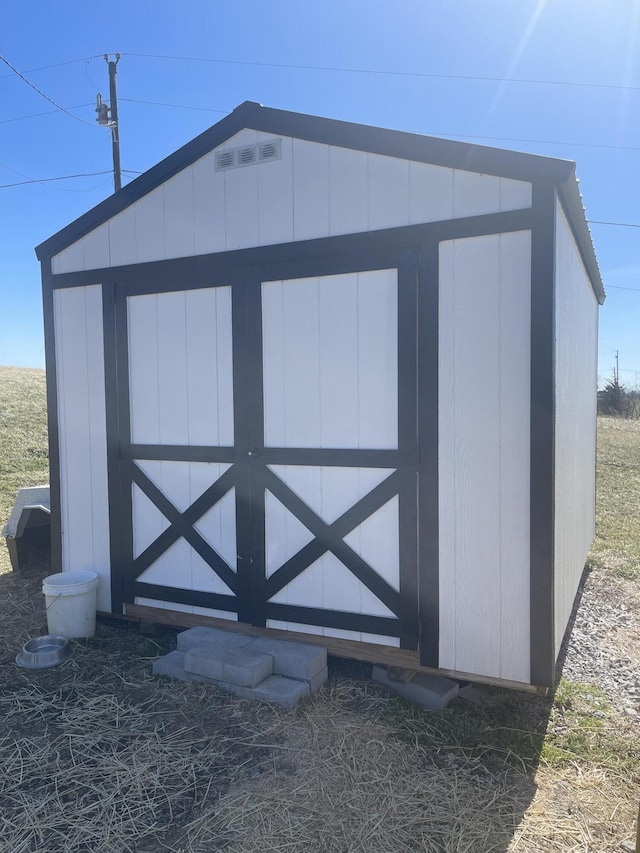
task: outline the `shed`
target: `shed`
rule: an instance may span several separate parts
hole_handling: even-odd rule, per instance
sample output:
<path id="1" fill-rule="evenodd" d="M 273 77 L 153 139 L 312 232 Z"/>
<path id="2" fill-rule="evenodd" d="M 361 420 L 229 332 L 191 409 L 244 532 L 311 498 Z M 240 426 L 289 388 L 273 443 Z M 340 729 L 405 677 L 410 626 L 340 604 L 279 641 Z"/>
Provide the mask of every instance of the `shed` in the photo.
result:
<path id="1" fill-rule="evenodd" d="M 92 569 L 100 574 L 99 610 L 188 625 L 208 619 L 257 631 L 298 633 L 340 654 L 496 682 L 549 687 L 594 531 L 597 316 L 604 293 L 572 162 L 466 144 L 245 104 L 38 247 L 43 282 L 51 462 L 52 551 L 61 570 Z"/>

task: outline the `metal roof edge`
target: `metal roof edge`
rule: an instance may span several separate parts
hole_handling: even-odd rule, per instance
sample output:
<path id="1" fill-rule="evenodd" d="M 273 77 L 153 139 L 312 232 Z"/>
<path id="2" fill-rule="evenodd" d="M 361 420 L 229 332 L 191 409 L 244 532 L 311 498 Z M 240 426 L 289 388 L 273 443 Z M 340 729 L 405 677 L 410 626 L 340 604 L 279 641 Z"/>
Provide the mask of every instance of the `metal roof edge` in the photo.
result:
<path id="1" fill-rule="evenodd" d="M 605 302 L 606 295 L 598 262 L 583 202 L 574 168 L 567 180 L 558 185 L 558 193 L 572 228 L 595 294 L 600 306 Z"/>

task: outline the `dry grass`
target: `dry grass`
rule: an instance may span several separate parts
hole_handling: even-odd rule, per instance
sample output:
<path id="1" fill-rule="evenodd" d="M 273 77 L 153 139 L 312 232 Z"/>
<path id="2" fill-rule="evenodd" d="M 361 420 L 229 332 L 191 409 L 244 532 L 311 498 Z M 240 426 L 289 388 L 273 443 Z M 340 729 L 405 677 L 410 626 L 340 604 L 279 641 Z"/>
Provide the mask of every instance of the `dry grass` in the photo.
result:
<path id="1" fill-rule="evenodd" d="M 477 706 L 457 701 L 445 712 L 428 712 L 389 695 L 364 678 L 364 669 L 334 663 L 329 687 L 292 716 L 270 707 L 232 699 L 205 685 L 172 683 L 150 676 L 150 660 L 174 647 L 172 631 L 152 639 L 140 635 L 136 626 L 100 620 L 96 638 L 75 645 L 72 659 L 53 670 L 28 671 L 17 668 L 13 659 L 24 641 L 47 630 L 40 584 L 46 565 L 17 574 L 9 572 L 5 546 L 0 544 L 0 853 L 190 853 L 276 851 L 298 853 L 388 853 L 417 850 L 458 853 L 607 853 L 631 836 L 637 804 L 639 747 L 637 724 L 615 712 L 597 687 L 563 681 L 554 700 L 491 689 Z M 627 591 L 640 576 L 640 427 L 637 423 L 600 420 L 598 537 L 590 559 Z M 18 487 L 47 481 L 43 372 L 0 368 L 0 522 L 6 520 Z M 632 637 L 617 632 L 615 643 L 628 639 L 627 654 L 638 652 Z"/>
<path id="2" fill-rule="evenodd" d="M 598 421 L 597 526 L 596 536 L 590 556 L 590 561 L 593 565 L 631 580 L 640 581 L 640 421 L 600 417 Z"/>
<path id="3" fill-rule="evenodd" d="M 388 853 L 392 851 L 424 851 L 428 853 L 468 853 L 503 850 L 517 827 L 532 792 L 525 776 L 505 767 L 498 774 L 487 770 L 479 760 L 452 759 L 436 761 L 429 751 L 396 739 L 384 711 L 385 697 L 368 694 L 365 686 L 339 681 L 296 720 L 288 734 L 287 743 L 295 749 L 298 771 L 293 775 L 285 773 L 234 788 L 223 798 L 217 813 L 232 853 L 305 851 Z M 364 705 L 367 724 L 363 725 L 362 713 L 348 709 Z"/>
<path id="4" fill-rule="evenodd" d="M 0 366 L 0 529 L 8 518 L 19 488 L 49 482 L 48 464 L 45 374 L 43 370 Z M 3 539 L 0 548 L 0 573 L 11 570 L 8 554 Z"/>

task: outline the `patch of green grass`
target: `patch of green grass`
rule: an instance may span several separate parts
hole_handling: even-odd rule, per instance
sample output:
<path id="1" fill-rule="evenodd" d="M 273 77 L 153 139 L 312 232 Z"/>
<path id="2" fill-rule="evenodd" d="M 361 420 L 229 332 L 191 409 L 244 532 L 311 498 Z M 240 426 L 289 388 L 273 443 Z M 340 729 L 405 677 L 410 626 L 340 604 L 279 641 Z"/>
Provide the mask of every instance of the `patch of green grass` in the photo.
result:
<path id="1" fill-rule="evenodd" d="M 624 776 L 634 773 L 640 758 L 640 747 L 630 749 L 629 732 L 622 729 L 604 693 L 593 685 L 571 682 L 562 678 L 552 699 L 494 689 L 479 703 L 471 704 L 459 699 L 443 712 L 424 710 L 400 698 L 389 704 L 388 716 L 397 737 L 427 749 L 436 761 L 442 756 L 462 762 L 472 762 L 482 759 L 483 766 L 498 772 L 514 767 L 526 772 L 535 768 L 539 761 L 553 767 L 564 767 L 574 764 L 598 768 Z"/>
<path id="2" fill-rule="evenodd" d="M 577 683 L 562 679 L 557 688 L 541 753 L 541 760 L 552 766 L 564 766 L 576 762 L 598 767 L 624 776 L 634 772 L 640 757 L 640 749 L 629 745 L 634 743 L 620 725 L 605 694 L 595 686 L 587 683 Z"/>
<path id="3" fill-rule="evenodd" d="M 512 767 L 526 770 L 535 765 L 541 752 L 551 701 L 543 697 L 492 688 L 480 702 L 472 704 L 458 698 L 445 711 L 428 711 L 402 699 L 391 702 L 389 713 L 397 735 L 403 739 L 427 749 L 435 755 L 457 756 L 461 760 L 483 759 L 484 766 L 493 766 L 497 769 Z"/>
<path id="4" fill-rule="evenodd" d="M 598 417 L 597 516 L 596 535 L 589 558 L 590 565 L 605 570 L 617 576 L 640 581 L 640 421 Z"/>
<path id="5" fill-rule="evenodd" d="M 0 528 L 4 525 L 13 506 L 18 489 L 49 482 L 45 374 L 44 370 L 9 367 L 0 367 Z M 4 539 L 0 539 L 0 573 L 10 570 L 10 563 Z"/>

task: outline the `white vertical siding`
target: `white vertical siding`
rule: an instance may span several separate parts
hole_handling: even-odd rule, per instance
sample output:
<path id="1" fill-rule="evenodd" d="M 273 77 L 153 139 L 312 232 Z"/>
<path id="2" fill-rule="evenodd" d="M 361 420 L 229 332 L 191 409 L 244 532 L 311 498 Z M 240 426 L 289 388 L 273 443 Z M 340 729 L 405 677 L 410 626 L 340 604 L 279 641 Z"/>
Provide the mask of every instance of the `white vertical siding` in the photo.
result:
<path id="1" fill-rule="evenodd" d="M 440 246 L 439 383 L 440 611 L 440 667 L 523 682 L 529 682 L 529 528 L 530 340 L 530 236 L 529 231 L 449 241 Z"/>
<path id="2" fill-rule="evenodd" d="M 558 202 L 556 212 L 556 235 L 555 294 L 556 320 L 555 404 L 555 639 L 558 654 L 595 529 L 595 478 L 598 304 L 566 218 Z"/>
<path id="3" fill-rule="evenodd" d="M 131 433 L 132 443 L 233 446 L 233 397 L 230 286 L 128 297 Z"/>
<path id="4" fill-rule="evenodd" d="M 269 447 L 366 448 L 392 449 L 397 447 L 397 270 L 382 270 L 369 272 L 263 283 L 262 287 L 263 323 L 265 442 Z"/>
<path id="5" fill-rule="evenodd" d="M 281 138 L 281 159 L 216 172 L 214 150 L 53 258 L 53 272 L 60 273 L 151 261 L 339 235 L 529 207 L 531 203 L 531 183 L 438 166 L 286 137 Z M 223 150 L 274 139 L 273 135 L 245 129 L 216 149 Z"/>
<path id="6" fill-rule="evenodd" d="M 62 570 L 92 570 L 99 574 L 98 609 L 110 612 L 110 572 L 109 515 L 107 474 L 102 295 L 101 284 L 54 291 L 54 322 L 60 469 L 62 545 Z"/>

